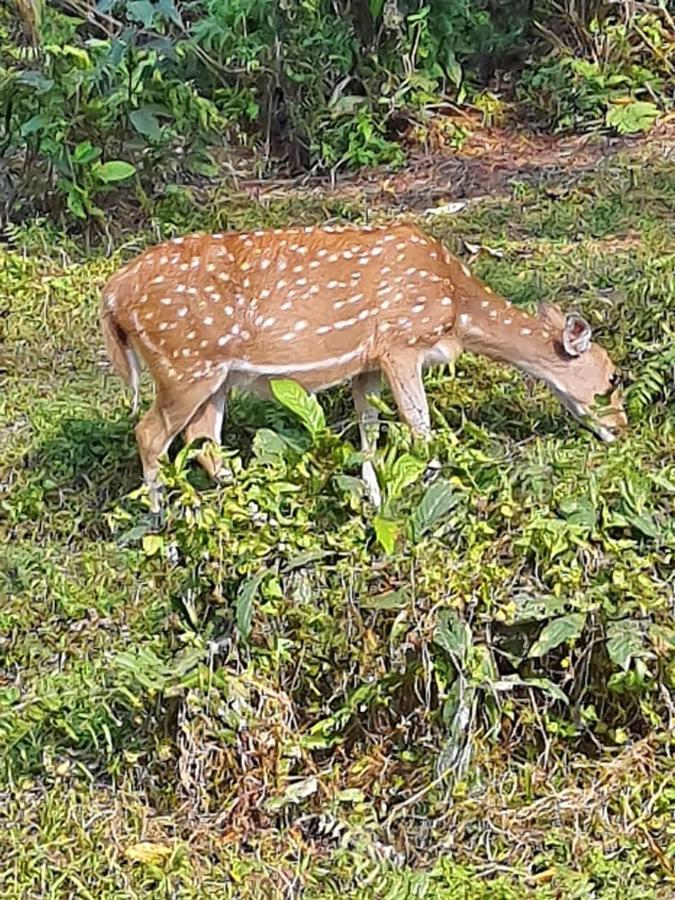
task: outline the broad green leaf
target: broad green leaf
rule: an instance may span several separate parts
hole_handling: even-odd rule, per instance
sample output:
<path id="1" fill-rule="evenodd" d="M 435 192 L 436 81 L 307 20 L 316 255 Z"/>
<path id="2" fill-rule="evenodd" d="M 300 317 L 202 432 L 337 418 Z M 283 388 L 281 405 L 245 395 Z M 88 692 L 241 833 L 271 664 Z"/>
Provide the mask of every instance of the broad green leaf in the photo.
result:
<path id="1" fill-rule="evenodd" d="M 423 461 L 407 453 L 403 453 L 395 462 L 392 467 L 389 481 L 387 486 L 389 499 L 394 499 L 400 496 L 405 488 L 417 481 L 425 469 L 426 465 Z"/>
<path id="2" fill-rule="evenodd" d="M 655 538 L 659 538 L 659 529 L 655 521 L 650 515 L 634 513 L 626 516 L 632 526 L 643 534 L 648 537 Z"/>
<path id="3" fill-rule="evenodd" d="M 606 116 L 606 121 L 608 125 L 615 128 L 621 134 L 632 134 L 649 130 L 660 114 L 660 110 L 654 103 L 646 101 L 635 101 L 625 105 L 616 105 L 609 109 Z"/>
<path id="4" fill-rule="evenodd" d="M 143 106 L 130 113 L 130 120 L 134 128 L 141 134 L 155 140 L 161 136 L 161 131 L 159 122 L 156 116 L 150 110 L 147 106 Z"/>
<path id="5" fill-rule="evenodd" d="M 401 529 L 401 523 L 379 516 L 376 516 L 373 522 L 378 541 L 387 554 L 392 554 L 395 548 L 396 541 Z"/>
<path id="6" fill-rule="evenodd" d="M 358 603 L 362 608 L 371 609 L 399 609 L 408 605 L 408 595 L 405 587 L 400 589 L 371 597 L 366 597 Z"/>
<path id="7" fill-rule="evenodd" d="M 287 442 L 273 430 L 265 428 L 261 428 L 256 433 L 253 440 L 253 451 L 256 457 L 262 462 L 269 462 L 273 463 L 283 460 L 285 454 L 289 448 Z"/>
<path id="8" fill-rule="evenodd" d="M 561 502 L 559 507 L 561 512 L 570 523 L 584 526 L 590 528 L 594 528 L 597 523 L 597 510 L 591 500 L 585 497 L 568 497 Z"/>
<path id="9" fill-rule="evenodd" d="M 440 480 L 431 485 L 427 490 L 412 516 L 413 537 L 417 540 L 427 531 L 431 529 L 452 507 L 456 502 L 456 497 L 448 481 Z"/>
<path id="10" fill-rule="evenodd" d="M 362 497 L 365 492 L 365 484 L 361 479 L 351 476 L 341 474 L 336 476 L 335 477 L 335 482 L 341 490 L 354 494 L 358 497 Z"/>
<path id="11" fill-rule="evenodd" d="M 300 418 L 303 424 L 314 438 L 325 428 L 325 417 L 322 409 L 316 397 L 310 395 L 296 382 L 292 380 L 272 380 L 270 384 L 272 392 L 276 399 Z"/>
<path id="12" fill-rule="evenodd" d="M 140 22 L 146 28 L 152 25 L 155 14 L 155 7 L 147 0 L 128 0 L 126 9 L 127 15 L 131 20 Z"/>
<path id="13" fill-rule="evenodd" d="M 50 90 L 54 85 L 54 81 L 48 78 L 38 71 L 30 70 L 25 70 L 16 77 L 16 83 L 36 88 L 39 93 L 44 93 Z"/>
<path id="14" fill-rule="evenodd" d="M 95 176 L 101 181 L 105 183 L 115 182 L 125 180 L 134 175 L 136 171 L 136 167 L 129 163 L 119 160 L 114 160 L 95 166 L 92 171 Z"/>
<path id="15" fill-rule="evenodd" d="M 236 622 L 238 630 L 242 640 L 247 641 L 250 636 L 253 606 L 253 601 L 262 581 L 267 573 L 263 571 L 248 579 L 240 588 L 236 601 Z"/>
<path id="16" fill-rule="evenodd" d="M 585 613 L 573 613 L 556 619 L 545 626 L 537 640 L 530 650 L 530 657 L 541 657 L 565 642 L 573 640 L 580 636 L 585 624 L 586 618 Z"/>
<path id="17" fill-rule="evenodd" d="M 643 639 L 644 630 L 640 623 L 632 619 L 625 619 L 610 624 L 607 629 L 607 641 L 606 645 L 608 654 L 611 660 L 623 670 L 627 671 L 633 658 L 642 655 L 644 650 Z"/>
<path id="18" fill-rule="evenodd" d="M 20 133 L 24 137 L 48 128 L 51 125 L 53 125 L 53 121 L 50 116 L 44 113 L 40 113 L 31 117 L 21 126 Z"/>
<path id="19" fill-rule="evenodd" d="M 439 646 L 446 651 L 457 664 L 462 667 L 467 657 L 472 644 L 472 634 L 469 625 L 461 619 L 454 610 L 443 610 L 440 614 L 433 640 Z"/>

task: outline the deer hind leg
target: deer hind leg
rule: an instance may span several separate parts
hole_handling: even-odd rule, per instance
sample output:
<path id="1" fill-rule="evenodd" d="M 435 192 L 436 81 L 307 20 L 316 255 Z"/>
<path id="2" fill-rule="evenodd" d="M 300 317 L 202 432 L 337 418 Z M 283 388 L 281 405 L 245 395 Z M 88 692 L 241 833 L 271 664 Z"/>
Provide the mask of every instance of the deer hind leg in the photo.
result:
<path id="1" fill-rule="evenodd" d="M 372 456 L 376 447 L 379 434 L 379 415 L 377 409 L 368 402 L 368 395 L 375 395 L 379 397 L 381 390 L 381 378 L 379 371 L 359 374 L 352 381 L 352 392 L 354 403 L 358 418 L 362 452 L 368 457 Z M 366 458 L 362 464 L 362 479 L 365 483 L 368 495 L 373 505 L 379 508 L 381 504 L 381 494 L 372 459 Z"/>
<path id="2" fill-rule="evenodd" d="M 221 443 L 222 427 L 227 408 L 226 392 L 224 388 L 216 393 L 211 395 L 189 422 L 183 433 L 185 443 L 189 444 L 200 438 L 206 438 L 219 447 Z M 222 464 L 213 456 L 208 446 L 197 455 L 197 461 L 214 480 L 218 481 L 222 471 Z"/>
<path id="3" fill-rule="evenodd" d="M 416 436 L 428 440 L 431 436 L 430 418 L 427 400 L 422 379 L 422 361 L 419 354 L 409 351 L 403 351 L 395 356 L 387 356 L 381 360 L 382 369 L 390 385 L 395 402 L 402 418 L 409 426 Z"/>
<path id="4" fill-rule="evenodd" d="M 180 393 L 174 389 L 169 396 L 166 390 L 159 386 L 154 404 L 137 425 L 135 431 L 143 469 L 144 482 L 149 487 L 151 510 L 155 513 L 159 512 L 160 496 L 157 477 L 161 458 L 165 455 L 174 439 L 194 416 L 197 410 L 222 386 L 222 376 L 217 380 L 198 383 Z"/>

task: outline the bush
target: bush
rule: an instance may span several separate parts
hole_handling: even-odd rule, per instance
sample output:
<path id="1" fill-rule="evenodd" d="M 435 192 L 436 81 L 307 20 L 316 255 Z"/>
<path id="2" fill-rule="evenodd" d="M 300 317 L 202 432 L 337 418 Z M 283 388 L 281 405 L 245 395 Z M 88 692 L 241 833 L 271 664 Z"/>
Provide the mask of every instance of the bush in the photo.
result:
<path id="1" fill-rule="evenodd" d="M 555 36 L 553 54 L 545 61 L 534 59 L 523 73 L 517 92 L 522 103 L 528 107 L 533 118 L 557 130 L 600 128 L 607 125 L 622 133 L 634 133 L 648 130 L 662 110 L 668 107 L 674 99 L 672 58 L 673 40 L 665 10 L 659 15 L 651 12 L 639 15 L 629 22 L 610 17 L 590 20 L 586 29 L 581 21 L 572 33 L 562 31 L 562 38 Z"/>
<path id="2" fill-rule="evenodd" d="M 253 145 L 269 157 L 285 157 L 292 169 L 348 167 L 400 162 L 403 155 L 388 133 L 388 124 L 397 113 L 409 116 L 447 92 L 462 93 L 463 65 L 508 45 L 525 27 L 523 15 L 505 21 L 489 12 L 489 4 L 458 0 L 419 6 L 411 0 L 397 4 L 372 1 L 365 11 L 360 4 L 319 0 L 301 4 L 256 0 L 199 0 L 179 7 L 171 0 L 111 0 L 90 9 L 86 20 L 61 12 L 71 4 L 46 4 L 41 22 L 31 19 L 25 24 L 35 43 L 28 47 L 5 9 L 0 20 L 0 143 L 9 162 L 1 173 L 7 187 L 6 214 L 19 215 L 38 208 L 56 212 L 64 205 L 75 218 L 101 217 L 101 205 L 123 178 L 141 194 L 177 177 L 218 175 L 222 149 Z M 121 160 L 129 166 L 100 167 Z"/>
<path id="3" fill-rule="evenodd" d="M 104 0 L 96 5 L 65 0 L 42 5 L 14 0 L 24 26 L 4 6 L 0 13 L 0 193 L 4 198 L 4 216 L 16 219 L 43 212 L 82 219 L 103 218 L 103 209 L 123 200 L 147 207 L 147 198 L 175 181 L 220 177 L 234 154 L 251 153 L 260 169 L 282 160 L 291 171 L 353 169 L 380 164 L 398 166 L 405 156 L 396 140 L 402 131 L 424 131 L 427 107 L 447 97 L 461 104 L 501 66 L 517 72 L 528 51 L 531 57 L 516 93 L 533 120 L 558 129 L 611 127 L 625 134 L 647 129 L 672 99 L 672 40 L 666 11 L 645 12 L 630 19 L 560 22 L 547 2 L 537 12 L 542 28 L 554 43 L 554 52 L 542 61 L 542 43 L 532 43 L 533 4 L 527 1 L 462 0 L 370 0 L 369 4 L 340 0 L 309 0 L 300 4 L 273 0 L 197 0 L 177 5 L 174 0 Z"/>

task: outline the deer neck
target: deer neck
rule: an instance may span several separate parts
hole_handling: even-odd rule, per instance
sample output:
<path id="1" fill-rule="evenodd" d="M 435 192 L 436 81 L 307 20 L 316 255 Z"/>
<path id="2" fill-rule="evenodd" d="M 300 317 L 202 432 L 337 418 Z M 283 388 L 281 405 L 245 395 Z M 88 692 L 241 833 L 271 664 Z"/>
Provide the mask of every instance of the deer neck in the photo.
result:
<path id="1" fill-rule="evenodd" d="M 482 286 L 470 292 L 458 299 L 457 334 L 466 350 L 515 367 L 556 387 L 555 373 L 559 360 L 550 331 L 540 319 L 512 306 L 508 301 Z"/>

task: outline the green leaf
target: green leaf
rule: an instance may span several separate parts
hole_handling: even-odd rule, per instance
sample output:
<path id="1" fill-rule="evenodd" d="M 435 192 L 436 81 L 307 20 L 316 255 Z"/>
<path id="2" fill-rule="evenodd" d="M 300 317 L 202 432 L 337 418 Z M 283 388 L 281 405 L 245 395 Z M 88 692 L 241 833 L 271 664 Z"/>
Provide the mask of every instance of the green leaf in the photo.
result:
<path id="1" fill-rule="evenodd" d="M 134 526 L 119 536 L 117 543 L 123 547 L 131 545 L 135 543 L 147 534 L 147 533 L 152 526 L 146 522 Z"/>
<path id="2" fill-rule="evenodd" d="M 384 5 L 385 0 L 369 0 L 369 3 L 368 3 L 370 14 L 373 20 L 377 20 L 381 13 Z"/>
<path id="3" fill-rule="evenodd" d="M 373 522 L 378 541 L 387 554 L 392 554 L 394 550 L 396 541 L 401 529 L 401 523 L 378 516 L 376 516 Z"/>
<path id="4" fill-rule="evenodd" d="M 595 506 L 588 498 L 584 497 L 579 498 L 573 497 L 568 497 L 561 502 L 559 507 L 561 512 L 565 517 L 568 522 L 590 528 L 596 527 L 597 519 L 597 511 Z"/>
<path id="5" fill-rule="evenodd" d="M 128 0 L 126 10 L 127 15 L 131 20 L 140 22 L 146 29 L 152 25 L 155 14 L 155 9 L 152 3 L 147 0 Z"/>
<path id="6" fill-rule="evenodd" d="M 33 70 L 25 70 L 20 73 L 16 79 L 16 83 L 25 85 L 30 87 L 34 87 L 39 93 L 44 93 L 51 89 L 54 85 L 54 81 L 44 76 L 41 72 Z"/>
<path id="7" fill-rule="evenodd" d="M 511 690 L 515 687 L 529 687 L 539 689 L 565 704 L 569 704 L 569 700 L 561 688 L 546 678 L 530 678 L 524 679 L 518 675 L 508 675 L 496 681 L 490 682 L 489 687 L 496 691 L 506 691 Z"/>
<path id="8" fill-rule="evenodd" d="M 40 113 L 31 117 L 21 126 L 20 133 L 24 137 L 43 130 L 53 123 L 52 117 L 45 113 Z"/>
<path id="9" fill-rule="evenodd" d="M 164 539 L 161 535 L 153 534 L 147 534 L 143 536 L 142 543 L 143 552 L 148 556 L 152 556 L 158 554 L 162 549 L 164 545 Z"/>
<path id="10" fill-rule="evenodd" d="M 239 633 L 243 641 L 247 641 L 250 636 L 253 606 L 253 601 L 262 581 L 268 572 L 265 570 L 253 576 L 243 583 L 239 591 L 236 601 L 236 622 Z"/>
<path id="11" fill-rule="evenodd" d="M 97 165 L 93 168 L 92 172 L 96 178 L 105 183 L 115 182 L 125 180 L 134 175 L 136 171 L 136 167 L 128 163 L 120 160 L 116 160 Z"/>
<path id="12" fill-rule="evenodd" d="M 270 384 L 272 393 L 279 402 L 300 418 L 303 424 L 314 439 L 325 427 L 325 417 L 322 409 L 315 396 L 311 396 L 296 382 L 292 380 L 272 380 Z"/>
<path id="13" fill-rule="evenodd" d="M 371 609 L 399 609 L 408 605 L 408 596 L 406 588 L 401 588 L 395 591 L 392 591 L 372 597 L 366 597 L 358 603 L 362 608 Z"/>
<path id="14" fill-rule="evenodd" d="M 325 550 L 307 550 L 291 558 L 283 569 L 283 573 L 288 573 L 294 569 L 304 567 L 311 563 L 334 555 L 332 551 Z"/>
<path id="15" fill-rule="evenodd" d="M 545 626 L 537 640 L 530 650 L 529 657 L 540 657 L 554 649 L 564 642 L 576 639 L 581 633 L 585 625 L 586 617 L 585 613 L 574 613 L 555 619 Z"/>
<path id="16" fill-rule="evenodd" d="M 353 494 L 358 497 L 363 497 L 365 493 L 365 484 L 361 479 L 347 475 L 342 474 L 335 476 L 335 481 L 339 488 L 344 491 Z"/>
<path id="17" fill-rule="evenodd" d="M 631 525 L 647 537 L 655 538 L 659 538 L 659 529 L 655 521 L 650 515 L 634 513 L 626 516 Z"/>
<path id="18" fill-rule="evenodd" d="M 412 527 L 414 539 L 418 540 L 423 534 L 434 526 L 456 503 L 457 499 L 449 483 L 443 480 L 439 480 L 430 486 L 425 493 L 421 501 L 415 510 L 412 517 Z"/>
<path id="19" fill-rule="evenodd" d="M 433 640 L 439 646 L 446 651 L 456 664 L 462 667 L 468 656 L 472 643 L 472 634 L 469 625 L 459 617 L 454 610 L 443 610 L 439 616 L 439 620 Z"/>
<path id="20" fill-rule="evenodd" d="M 73 153 L 73 160 L 79 164 L 85 165 L 97 159 L 101 154 L 101 150 L 98 148 L 93 146 L 90 141 L 86 140 L 77 145 Z"/>
<path id="21" fill-rule="evenodd" d="M 426 467 L 425 463 L 408 453 L 404 453 L 397 459 L 392 467 L 390 478 L 388 484 L 388 497 L 390 500 L 399 497 L 408 486 L 416 482 Z"/>
<path id="22" fill-rule="evenodd" d="M 147 106 L 143 106 L 130 113 L 130 120 L 134 128 L 141 134 L 153 140 L 158 140 L 161 136 L 161 131 L 159 121 Z"/>
<path id="23" fill-rule="evenodd" d="M 646 101 L 635 101 L 626 105 L 616 105 L 609 109 L 606 116 L 606 121 L 609 126 L 613 127 L 621 134 L 632 134 L 649 130 L 660 114 L 658 107 L 653 103 Z"/>
<path id="24" fill-rule="evenodd" d="M 615 664 L 625 671 L 627 671 L 633 658 L 643 655 L 643 636 L 644 632 L 641 623 L 631 619 L 625 619 L 610 624 L 607 629 L 607 651 L 610 658 Z"/>
<path id="25" fill-rule="evenodd" d="M 649 628 L 649 632 L 652 643 L 658 652 L 671 652 L 675 651 L 675 629 L 655 623 L 652 623 Z"/>
<path id="26" fill-rule="evenodd" d="M 288 443 L 279 435 L 271 429 L 261 428 L 256 433 L 254 437 L 252 446 L 254 454 L 260 462 L 267 463 L 276 463 L 282 461 L 289 447 Z"/>

